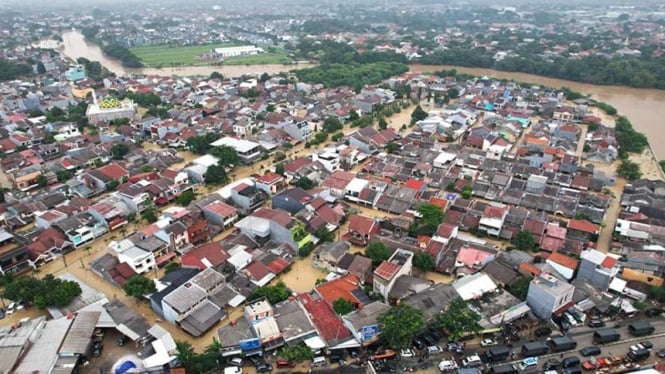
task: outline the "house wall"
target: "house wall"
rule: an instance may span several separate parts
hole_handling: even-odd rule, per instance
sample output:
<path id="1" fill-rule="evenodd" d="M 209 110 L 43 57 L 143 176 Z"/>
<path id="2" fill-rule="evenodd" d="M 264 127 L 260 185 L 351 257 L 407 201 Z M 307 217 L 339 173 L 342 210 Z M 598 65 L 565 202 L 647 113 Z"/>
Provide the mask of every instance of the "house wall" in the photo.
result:
<path id="1" fill-rule="evenodd" d="M 582 259 L 579 266 L 577 276 L 576 278 L 582 280 L 587 280 L 598 287 L 603 291 L 607 291 L 610 283 L 613 278 L 609 272 L 602 269 L 597 269 L 596 264 L 586 259 Z"/>
<path id="2" fill-rule="evenodd" d="M 557 302 L 557 298 L 551 294 L 542 286 L 531 283 L 527 295 L 527 303 L 534 314 L 540 318 L 549 319 L 552 313 L 556 308 Z"/>

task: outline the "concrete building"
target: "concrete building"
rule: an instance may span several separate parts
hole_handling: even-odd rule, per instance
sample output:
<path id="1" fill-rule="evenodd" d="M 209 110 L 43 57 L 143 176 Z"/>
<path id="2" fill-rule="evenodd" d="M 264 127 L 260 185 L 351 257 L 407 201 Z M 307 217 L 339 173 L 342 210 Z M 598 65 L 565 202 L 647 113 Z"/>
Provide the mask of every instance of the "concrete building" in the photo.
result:
<path id="1" fill-rule="evenodd" d="M 251 45 L 247 45 L 243 46 L 235 46 L 231 47 L 215 48 L 211 51 L 214 56 L 218 58 L 226 58 L 242 56 L 259 54 L 260 53 L 264 53 L 264 49 Z"/>
<path id="2" fill-rule="evenodd" d="M 86 112 L 86 115 L 91 123 L 104 122 L 122 118 L 135 118 L 137 107 L 133 101 L 127 98 L 122 101 L 120 101 L 113 97 L 109 96 L 98 102 L 94 89 L 92 93 L 93 97 L 93 103 L 88 105 Z"/>
<path id="3" fill-rule="evenodd" d="M 586 280 L 598 287 L 603 291 L 607 291 L 612 280 L 619 272 L 620 268 L 618 264 L 618 256 L 601 252 L 593 249 L 589 249 L 582 252 L 580 256 L 580 263 L 576 279 L 581 280 Z"/>
<path id="4" fill-rule="evenodd" d="M 412 264 L 413 252 L 400 249 L 397 249 L 393 254 L 388 261 L 383 261 L 374 272 L 373 288 L 374 292 L 381 294 L 386 300 L 397 279 L 402 275 L 412 275 Z"/>
<path id="5" fill-rule="evenodd" d="M 261 155 L 261 148 L 260 144 L 250 141 L 242 139 L 238 139 L 229 137 L 224 137 L 210 144 L 214 147 L 224 146 L 228 146 L 234 149 L 239 157 L 243 162 L 250 163 L 256 161 Z"/>
<path id="6" fill-rule="evenodd" d="M 575 286 L 557 278 L 548 273 L 543 273 L 538 277 L 533 279 L 530 284 L 527 296 L 527 304 L 536 316 L 543 319 L 549 319 L 553 314 L 560 315 L 574 304 L 573 297 Z"/>

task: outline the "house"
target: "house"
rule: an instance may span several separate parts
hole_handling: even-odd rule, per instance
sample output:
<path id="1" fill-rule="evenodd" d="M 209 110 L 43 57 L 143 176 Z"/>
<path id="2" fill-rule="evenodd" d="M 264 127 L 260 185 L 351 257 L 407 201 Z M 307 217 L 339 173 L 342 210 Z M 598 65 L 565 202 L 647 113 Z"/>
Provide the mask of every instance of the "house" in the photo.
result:
<path id="1" fill-rule="evenodd" d="M 203 217 L 208 221 L 224 229 L 230 227 L 237 221 L 239 216 L 237 209 L 221 201 L 216 201 L 204 206 L 202 210 Z"/>
<path id="2" fill-rule="evenodd" d="M 264 243 L 271 239 L 277 242 L 282 242 L 287 243 L 293 247 L 299 249 L 311 242 L 312 238 L 310 234 L 306 231 L 306 226 L 298 220 L 290 216 L 287 212 L 265 208 L 261 208 L 233 225 L 242 231 L 241 232 L 260 243 Z"/>
<path id="3" fill-rule="evenodd" d="M 267 195 L 272 196 L 279 193 L 284 190 L 288 186 L 284 177 L 276 173 L 269 172 L 255 179 L 256 188 L 266 193 Z"/>
<path id="4" fill-rule="evenodd" d="M 338 264 L 343 257 L 348 253 L 350 246 L 346 241 L 337 241 L 336 242 L 326 243 L 318 247 L 314 252 L 312 260 L 312 266 L 319 268 L 325 269 L 328 271 L 338 273 L 344 273 L 346 270 L 338 268 Z"/>
<path id="5" fill-rule="evenodd" d="M 531 281 L 529 287 L 527 295 L 527 304 L 531 309 L 535 315 L 542 319 L 549 320 L 554 315 L 558 316 L 574 305 L 573 296 L 575 290 L 575 286 L 559 279 L 548 273 L 542 273 Z"/>
<path id="6" fill-rule="evenodd" d="M 587 241 L 595 241 L 598 236 L 600 232 L 600 226 L 583 219 L 570 219 L 567 227 L 569 236 L 581 239 Z"/>
<path id="7" fill-rule="evenodd" d="M 231 201 L 237 206 L 246 214 L 250 213 L 261 206 L 262 206 L 266 198 L 266 194 L 254 186 L 244 183 L 240 183 L 231 189 Z"/>
<path id="8" fill-rule="evenodd" d="M 495 292 L 498 288 L 497 286 L 488 275 L 482 272 L 479 272 L 474 274 L 463 277 L 455 281 L 452 285 L 461 298 L 466 301 L 482 297 L 485 293 Z"/>
<path id="9" fill-rule="evenodd" d="M 106 233 L 108 229 L 105 222 L 97 219 L 91 214 L 87 212 L 81 212 L 56 223 L 55 227 L 57 228 L 67 236 L 67 240 L 73 244 L 77 248 L 82 246 L 92 241 Z"/>
<path id="10" fill-rule="evenodd" d="M 302 341 L 312 349 L 320 349 L 325 347 L 325 342 L 321 342 L 323 347 L 312 344 L 315 340 L 321 341 L 315 328 L 302 305 L 298 301 L 289 299 L 274 306 L 275 314 L 275 318 L 285 344 L 296 344 Z"/>
<path id="11" fill-rule="evenodd" d="M 326 149 L 312 153 L 312 162 L 320 162 L 328 172 L 333 173 L 340 169 L 340 158 L 339 154 L 333 151 Z"/>
<path id="12" fill-rule="evenodd" d="M 339 299 L 343 299 L 352 304 L 355 309 L 359 309 L 371 301 L 362 288 L 362 286 L 358 278 L 354 275 L 349 274 L 327 282 L 317 287 L 316 288 L 317 293 L 332 306 Z"/>
<path id="13" fill-rule="evenodd" d="M 603 291 L 607 291 L 613 279 L 619 274 L 620 268 L 618 262 L 619 256 L 598 251 L 594 249 L 586 249 L 580 255 L 580 262 L 576 278 L 578 280 L 585 280 L 594 285 Z"/>
<path id="14" fill-rule="evenodd" d="M 330 350 L 341 344 L 347 345 L 350 338 L 353 339 L 351 334 L 333 308 L 316 293 L 312 291 L 308 293 L 302 293 L 297 296 L 297 299 L 305 310 L 307 311 L 308 315 L 318 332 L 318 336 L 324 340 L 328 345 Z"/>
<path id="15" fill-rule="evenodd" d="M 150 271 L 154 269 L 156 265 L 155 256 L 153 252 L 145 250 L 139 247 L 133 245 L 130 247 L 122 250 L 117 253 L 119 263 L 125 263 L 137 274 L 142 274 Z"/>
<path id="16" fill-rule="evenodd" d="M 119 198 L 123 201 L 132 213 L 140 213 L 147 209 L 152 201 L 151 195 L 147 191 L 151 184 L 151 182 L 142 180 L 132 184 L 126 184 L 119 187 L 116 193 Z"/>
<path id="17" fill-rule="evenodd" d="M 252 326 L 245 318 L 239 318 L 218 329 L 217 334 L 217 339 L 220 345 L 220 349 L 222 357 L 229 357 L 241 355 L 249 356 L 258 354 L 261 355 L 263 354 L 259 340 Z"/>
<path id="18" fill-rule="evenodd" d="M 86 185 L 94 190 L 103 190 L 114 183 L 117 184 L 129 178 L 130 174 L 125 168 L 117 163 L 113 162 L 91 171 L 81 177 Z"/>
<path id="19" fill-rule="evenodd" d="M 27 238 L 25 238 L 31 241 L 26 245 L 26 249 L 30 258 L 29 261 L 31 266 L 36 269 L 42 265 L 55 259 L 62 255 L 68 248 L 72 248 L 72 243 L 68 241 L 65 235 L 57 229 L 48 227 L 47 229 L 40 231 L 35 235 Z"/>
<path id="20" fill-rule="evenodd" d="M 210 234 L 210 230 L 207 221 L 202 217 L 196 214 L 192 213 L 188 213 L 180 217 L 180 222 L 186 227 L 187 233 L 187 239 L 188 243 L 195 245 L 207 240 Z"/>
<path id="21" fill-rule="evenodd" d="M 486 232 L 489 235 L 498 237 L 503 227 L 504 222 L 509 211 L 508 207 L 504 205 L 496 206 L 498 205 L 488 205 L 484 210 L 481 218 L 480 219 L 480 223 L 479 229 Z"/>
<path id="22" fill-rule="evenodd" d="M 274 316 L 274 310 L 267 300 L 260 300 L 255 302 L 245 305 L 244 310 L 244 316 L 253 328 L 261 345 L 266 351 L 278 348 L 284 344 L 278 324 Z"/>
<path id="23" fill-rule="evenodd" d="M 193 248 L 181 257 L 181 266 L 188 268 L 196 268 L 202 270 L 209 268 L 212 268 L 220 271 L 230 256 L 227 251 L 223 249 L 222 245 L 216 242 L 212 242 L 206 243 Z"/>
<path id="24" fill-rule="evenodd" d="M 213 147 L 228 146 L 234 149 L 239 157 L 243 162 L 248 164 L 253 162 L 257 160 L 261 157 L 261 148 L 260 144 L 250 141 L 244 139 L 240 139 L 228 137 L 223 137 L 210 144 Z"/>
<path id="25" fill-rule="evenodd" d="M 567 280 L 569 281 L 573 279 L 574 274 L 577 269 L 579 262 L 577 259 L 573 258 L 557 252 L 554 252 L 547 258 L 546 263 L 550 265 L 553 269 Z"/>
<path id="26" fill-rule="evenodd" d="M 464 245 L 463 247 L 459 249 L 455 262 L 455 273 L 459 276 L 467 274 L 473 274 L 495 259 L 495 253 L 488 250 L 484 250 Z"/>
<path id="27" fill-rule="evenodd" d="M 299 187 L 294 188 L 290 188 L 283 191 L 272 197 L 271 204 L 272 208 L 282 210 L 294 215 L 304 209 L 308 203 L 314 199 L 313 195 Z"/>
<path id="28" fill-rule="evenodd" d="M 189 281 L 193 277 L 201 271 L 197 269 L 180 267 L 168 273 L 165 273 L 164 276 L 155 281 L 155 282 L 159 290 L 149 296 L 152 310 L 163 318 L 164 314 L 162 308 L 162 302 L 163 298 L 182 285 Z"/>
<path id="29" fill-rule="evenodd" d="M 374 270 L 373 290 L 387 299 L 390 292 L 398 277 L 402 275 L 411 275 L 412 269 L 413 252 L 400 249 L 397 249 L 392 255 L 389 260 L 383 262 Z"/>
<path id="30" fill-rule="evenodd" d="M 449 284 L 438 283 L 438 284 L 433 285 L 428 289 L 409 296 L 401 300 L 401 303 L 404 303 L 422 311 L 426 320 L 430 320 L 447 308 L 447 305 L 460 296 L 453 287 Z"/>
<path id="31" fill-rule="evenodd" d="M 356 340 L 358 342 L 365 346 L 369 345 L 376 341 L 380 332 L 377 327 L 377 323 L 378 317 L 386 312 L 390 309 L 389 305 L 379 301 L 375 301 L 364 306 L 363 308 L 342 316 L 342 320 L 344 324 Z"/>
<path id="32" fill-rule="evenodd" d="M 332 174 L 322 182 L 321 186 L 329 191 L 332 196 L 339 198 L 344 198 L 345 193 L 347 185 L 354 179 L 356 173 L 339 170 Z"/>
<path id="33" fill-rule="evenodd" d="M 344 240 L 349 241 L 355 245 L 364 246 L 368 245 L 373 238 L 380 232 L 380 224 L 374 219 L 373 219 L 356 214 L 350 216 L 347 232 L 344 236 Z"/>
<path id="34" fill-rule="evenodd" d="M 432 240 L 443 243 L 445 246 L 453 238 L 457 237 L 459 228 L 458 226 L 449 223 L 441 223 L 432 237 Z"/>
<path id="35" fill-rule="evenodd" d="M 13 235 L 3 231 L 0 234 L 0 242 L 2 245 L 0 248 L 0 274 L 4 275 L 8 273 L 20 273 L 30 268 L 30 257 L 28 249 L 23 246 L 17 246 L 12 243 Z"/>

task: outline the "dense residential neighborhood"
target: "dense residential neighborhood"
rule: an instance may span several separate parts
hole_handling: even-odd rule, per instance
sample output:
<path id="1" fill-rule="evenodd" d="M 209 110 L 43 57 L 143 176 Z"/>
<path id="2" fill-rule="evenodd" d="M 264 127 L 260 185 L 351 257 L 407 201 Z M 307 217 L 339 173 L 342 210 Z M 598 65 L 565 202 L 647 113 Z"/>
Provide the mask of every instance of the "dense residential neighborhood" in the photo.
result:
<path id="1" fill-rule="evenodd" d="M 4 35 L 2 60 L 28 62 L 31 70 L 0 81 L 0 371 L 4 373 L 73 372 L 229 373 L 256 372 L 457 372 L 465 374 L 551 371 L 569 374 L 583 371 L 628 372 L 648 365 L 662 372 L 665 287 L 665 174 L 642 175 L 638 164 L 630 165 L 649 145 L 613 107 L 570 89 L 458 73 L 454 68 L 423 73 L 405 69 L 342 85 L 304 80 L 302 72 L 191 75 L 152 74 L 148 68 L 115 75 L 96 61 L 69 59 L 62 49 L 31 45 L 13 46 Z M 281 11 L 268 23 L 233 19 L 222 28 L 213 17 L 195 25 L 190 15 L 161 24 L 155 20 L 172 12 L 163 10 L 130 20 L 98 9 L 100 15 L 79 20 L 51 15 L 49 28 L 81 27 L 89 41 L 127 47 L 163 45 L 194 46 L 233 41 L 253 45 L 214 47 L 204 58 L 243 58 L 278 53 L 307 29 L 306 42 L 328 49 L 328 42 L 362 48 L 346 65 L 374 67 L 399 54 L 415 61 L 438 54 L 419 30 L 413 42 L 389 43 L 360 31 L 318 32 L 321 15 L 310 11 L 304 21 L 285 20 Z M 640 33 L 616 51 L 614 39 L 590 49 L 555 46 L 541 52 L 543 59 L 632 56 L 648 45 L 657 56 L 661 47 Z M 485 29 L 463 23 L 431 38 L 450 51 L 473 32 L 490 31 L 487 37 L 531 30 L 550 35 L 560 27 L 497 20 Z M 638 9 L 623 31 L 610 26 L 609 15 L 586 11 L 565 14 L 563 18 L 578 17 L 580 29 L 592 24 L 622 36 L 632 28 L 662 30 Z M 525 34 L 519 43 L 473 40 L 500 61 L 517 57 L 524 43 L 552 43 Z M 19 29 L 15 39 L 26 41 L 29 30 L 13 25 L 2 30 Z M 518 11 L 504 8 L 496 16 L 509 17 Z M 322 69 L 335 48 L 323 51 Z"/>

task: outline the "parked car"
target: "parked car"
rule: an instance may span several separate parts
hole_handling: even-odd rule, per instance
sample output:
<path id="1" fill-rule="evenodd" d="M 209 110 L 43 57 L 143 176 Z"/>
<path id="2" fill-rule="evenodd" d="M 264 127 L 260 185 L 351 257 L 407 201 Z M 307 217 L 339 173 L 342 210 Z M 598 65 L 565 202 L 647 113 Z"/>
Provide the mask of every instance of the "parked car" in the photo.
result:
<path id="1" fill-rule="evenodd" d="M 414 357 L 414 353 L 413 350 L 409 349 L 403 349 L 401 350 L 400 351 L 400 356 L 403 358 L 409 358 Z"/>
<path id="2" fill-rule="evenodd" d="M 546 361 L 543 366 L 543 370 L 553 370 L 558 368 L 561 366 L 561 362 L 557 359 L 555 358 L 551 358 Z"/>
<path id="3" fill-rule="evenodd" d="M 657 356 L 661 358 L 665 358 L 665 349 L 662 349 L 657 352 Z"/>
<path id="4" fill-rule="evenodd" d="M 5 312 L 1 307 L 0 309 L 0 319 L 6 318 L 5 317 Z"/>
<path id="5" fill-rule="evenodd" d="M 601 349 L 599 347 L 595 346 L 589 346 L 580 350 L 581 355 L 585 357 L 590 356 L 595 356 L 600 354 L 601 353 Z"/>
<path id="6" fill-rule="evenodd" d="M 240 367 L 234 366 L 230 366 L 232 367 L 226 367 L 224 370 L 224 374 L 242 374 L 242 370 Z"/>
<path id="7" fill-rule="evenodd" d="M 274 369 L 273 368 L 270 364 L 267 364 L 263 363 L 256 366 L 256 371 L 259 373 L 263 373 L 270 372 Z"/>
<path id="8" fill-rule="evenodd" d="M 443 351 L 441 347 L 437 345 L 427 346 L 427 353 L 431 355 L 442 353 Z"/>
<path id="9" fill-rule="evenodd" d="M 482 347 L 487 347 L 497 345 L 497 342 L 493 339 L 489 339 L 483 339 L 480 344 L 481 344 Z"/>
<path id="10" fill-rule="evenodd" d="M 548 336 L 552 333 L 552 329 L 548 327 L 542 327 L 537 329 L 536 329 L 534 333 L 537 337 L 543 337 Z"/>
<path id="11" fill-rule="evenodd" d="M 296 364 L 295 362 L 284 359 L 278 359 L 276 362 L 277 369 L 278 368 L 293 368 L 297 365 Z"/>
<path id="12" fill-rule="evenodd" d="M 120 335 L 116 340 L 117 345 L 121 347 L 124 346 L 127 340 L 127 337 L 123 334 L 124 335 Z"/>
<path id="13" fill-rule="evenodd" d="M 591 319 L 588 323 L 588 327 L 595 328 L 604 327 L 605 325 L 605 324 L 602 320 L 596 319 Z"/>
<path id="14" fill-rule="evenodd" d="M 661 315 L 664 311 L 662 309 L 654 308 L 650 308 L 645 311 L 645 315 L 649 317 L 653 317 Z"/>
<path id="15" fill-rule="evenodd" d="M 233 357 L 235 358 L 230 359 L 228 363 L 231 365 L 239 367 L 241 367 L 243 366 L 243 362 L 242 358 L 237 357 Z"/>
<path id="16" fill-rule="evenodd" d="M 463 354 L 464 352 L 465 347 L 464 344 L 461 344 L 457 342 L 450 342 L 447 344 L 447 348 L 449 352 L 460 354 Z"/>
<path id="17" fill-rule="evenodd" d="M 7 314 L 10 315 L 14 313 L 15 313 L 17 307 L 17 303 L 15 302 L 13 302 L 9 304 L 7 308 Z"/>
<path id="18" fill-rule="evenodd" d="M 416 349 L 421 350 L 425 348 L 426 346 L 424 342 L 420 339 L 419 338 L 415 338 L 413 341 L 413 345 Z"/>
<path id="19" fill-rule="evenodd" d="M 93 356 L 95 357 L 100 357 L 103 350 L 103 345 L 100 343 L 96 343 L 93 348 Z"/>

